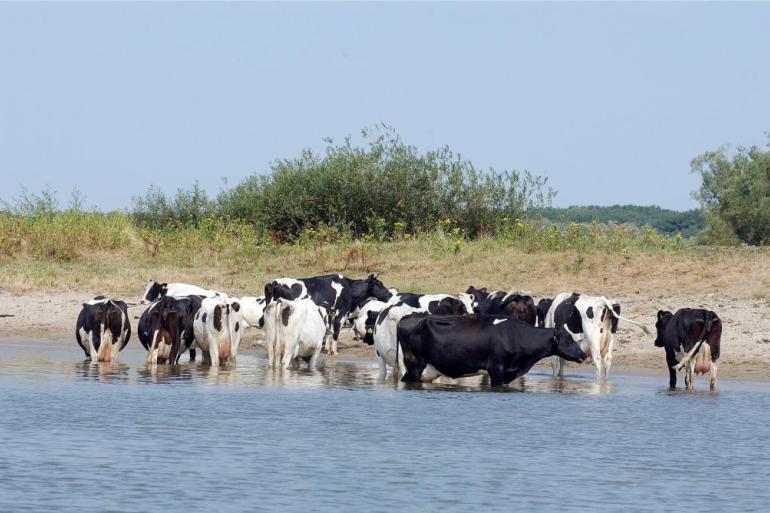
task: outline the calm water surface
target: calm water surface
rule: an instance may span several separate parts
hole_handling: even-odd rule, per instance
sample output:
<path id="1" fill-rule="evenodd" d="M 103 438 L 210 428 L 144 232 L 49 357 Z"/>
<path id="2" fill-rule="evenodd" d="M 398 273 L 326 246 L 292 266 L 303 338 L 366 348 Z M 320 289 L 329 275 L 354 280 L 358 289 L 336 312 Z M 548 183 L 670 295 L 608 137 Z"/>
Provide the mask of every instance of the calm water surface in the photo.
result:
<path id="1" fill-rule="evenodd" d="M 699 511 L 768 511 L 770 507 L 770 385 L 722 380 L 719 392 L 668 392 L 666 375 L 652 378 L 613 376 L 608 386 L 598 387 L 586 373 L 557 380 L 543 374 L 531 374 L 504 392 L 491 392 L 474 384 L 407 387 L 377 380 L 377 371 L 367 361 L 322 362 L 319 371 L 268 372 L 265 360 L 252 354 L 240 355 L 236 371 L 212 371 L 196 364 L 152 370 L 143 365 L 143 353 L 135 347 L 125 349 L 118 364 L 84 364 L 76 347 L 2 342 L 0 351 L 0 512 L 39 511 L 331 511 L 399 511 L 539 510 L 648 511 L 692 509 Z M 706 378 L 695 385 L 707 389 Z"/>

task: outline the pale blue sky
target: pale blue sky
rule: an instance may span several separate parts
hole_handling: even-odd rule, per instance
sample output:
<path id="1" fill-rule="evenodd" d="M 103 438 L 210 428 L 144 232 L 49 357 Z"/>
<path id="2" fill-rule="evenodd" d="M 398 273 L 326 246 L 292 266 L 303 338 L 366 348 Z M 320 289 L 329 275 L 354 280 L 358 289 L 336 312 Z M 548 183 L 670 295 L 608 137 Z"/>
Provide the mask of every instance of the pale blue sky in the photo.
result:
<path id="1" fill-rule="evenodd" d="M 178 4 L 18 4 L 2 3 L 0 15 L 0 200 L 17 197 L 20 184 L 35 192 L 48 183 L 65 199 L 75 186 L 86 194 L 86 205 L 107 210 L 125 208 L 153 182 L 168 192 L 197 180 L 215 194 L 226 176 L 231 184 L 255 172 L 265 172 L 273 159 L 295 155 L 304 147 L 322 148 L 324 137 L 340 138 L 382 121 L 396 128 L 406 140 L 425 150 L 446 144 L 481 167 L 524 169 L 548 176 L 559 193 L 555 205 L 635 203 L 682 209 L 696 205 L 688 195 L 699 183 L 688 167 L 691 157 L 725 143 L 765 145 L 770 117 L 770 4 L 573 4 Z"/>

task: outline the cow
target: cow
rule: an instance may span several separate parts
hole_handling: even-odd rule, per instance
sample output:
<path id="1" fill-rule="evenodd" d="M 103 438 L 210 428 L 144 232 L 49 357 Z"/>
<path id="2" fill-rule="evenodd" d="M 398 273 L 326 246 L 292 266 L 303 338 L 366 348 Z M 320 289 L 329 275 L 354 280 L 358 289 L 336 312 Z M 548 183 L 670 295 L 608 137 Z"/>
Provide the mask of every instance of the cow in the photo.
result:
<path id="1" fill-rule="evenodd" d="M 181 283 L 162 283 L 152 280 L 148 280 L 144 294 L 139 304 L 146 304 L 166 295 L 177 297 L 184 297 L 194 295 L 198 295 L 204 297 L 209 297 L 225 294 L 212 290 L 203 288 L 198 286 Z"/>
<path id="2" fill-rule="evenodd" d="M 279 366 L 287 369 L 301 358 L 306 361 L 309 369 L 314 369 L 323 346 L 327 331 L 327 317 L 328 313 L 325 308 L 319 307 L 310 298 L 306 297 L 294 301 L 281 298 L 276 299 L 266 306 L 264 312 L 265 340 L 268 351 L 268 368 Z"/>
<path id="3" fill-rule="evenodd" d="M 266 300 L 264 296 L 259 296 L 255 297 L 249 296 L 240 297 L 244 328 L 253 327 L 262 329 L 264 326 L 264 311 L 266 304 Z"/>
<path id="4" fill-rule="evenodd" d="M 77 318 L 76 323 L 75 337 L 78 344 L 84 352 L 87 360 L 94 362 L 114 362 L 118 353 L 128 344 L 131 334 L 131 327 L 125 301 L 116 300 L 103 296 L 96 296 L 91 300 L 82 304 L 82 308 Z"/>
<path id="5" fill-rule="evenodd" d="M 265 298 L 267 304 L 280 297 L 285 299 L 294 300 L 307 296 L 319 306 L 325 307 L 329 312 L 329 321 L 332 326 L 332 341 L 329 348 L 330 354 L 337 355 L 338 341 L 342 320 L 347 317 L 350 312 L 364 304 L 368 298 L 373 298 L 383 301 L 388 301 L 391 297 L 391 293 L 374 274 L 370 274 L 366 279 L 353 279 L 347 278 L 340 274 L 332 274 L 323 276 L 295 280 L 286 278 L 278 279 L 266 285 L 265 290 Z"/>
<path id="6" fill-rule="evenodd" d="M 195 341 L 194 328 L 194 318 L 201 306 L 203 297 L 194 295 L 186 297 L 178 298 L 170 296 L 163 296 L 153 302 L 141 316 L 137 329 L 142 346 L 148 351 L 146 362 L 150 364 L 178 364 L 181 354 L 186 351 L 190 351 L 190 361 L 195 361 L 195 352 L 193 345 Z"/>
<path id="7" fill-rule="evenodd" d="M 222 365 L 227 366 L 235 363 L 243 331 L 243 322 L 240 303 L 236 298 L 215 296 L 204 298 L 198 311 L 195 316 L 193 325 L 196 345 L 202 350 L 204 363 L 214 366 Z"/>
<path id="8" fill-rule="evenodd" d="M 155 309 L 164 298 L 187 300 L 192 305 L 189 312 L 185 303 L 184 312 L 181 306 L 179 315 L 186 320 L 186 326 L 189 326 L 189 331 L 185 331 L 182 344 L 175 360 L 166 363 L 178 363 L 182 353 L 186 350 L 189 352 L 189 361 L 193 363 L 196 359 L 196 350 L 194 344 L 187 343 L 190 339 L 194 343 L 194 333 L 192 327 L 194 317 L 200 307 L 203 297 L 198 295 L 193 295 L 179 298 L 169 296 L 161 296 L 153 301 L 141 315 L 137 327 L 137 333 L 141 344 L 149 353 L 152 343 L 154 334 L 160 325 L 160 314 L 153 315 Z"/>
<path id="9" fill-rule="evenodd" d="M 432 314 L 443 314 L 447 315 L 452 314 L 460 315 L 466 313 L 473 313 L 472 302 L 469 296 L 464 294 L 456 296 L 448 294 L 430 294 L 400 293 L 391 304 L 401 303 L 421 311 L 426 311 Z"/>
<path id="10" fill-rule="evenodd" d="M 352 324 L 353 339 L 363 339 L 366 333 L 366 323 L 370 312 L 376 315 L 389 305 L 389 303 L 377 300 L 372 300 L 363 305 L 358 311 L 358 313 Z"/>
<path id="11" fill-rule="evenodd" d="M 360 339 L 363 335 L 364 324 L 366 317 L 366 313 L 361 314 L 364 309 L 368 310 L 366 311 L 373 310 L 375 306 L 379 311 L 383 308 L 381 305 L 393 304 L 398 302 L 399 291 L 395 288 L 387 288 L 391 295 L 390 299 L 387 301 L 381 301 L 373 298 L 369 298 L 361 305 L 350 312 L 345 320 L 343 327 L 350 327 L 353 332 L 354 339 Z M 360 330 L 356 333 L 355 322 L 360 319 L 361 321 Z"/>
<path id="12" fill-rule="evenodd" d="M 370 311 L 365 324 L 366 332 L 363 341 L 369 345 L 373 345 L 379 360 L 380 378 L 384 377 L 389 366 L 396 370 L 398 366 L 397 326 L 402 317 L 414 313 L 423 312 L 433 315 L 460 315 L 468 313 L 466 306 L 462 301 L 448 294 L 434 294 L 430 295 L 410 294 L 400 294 L 400 302 L 389 305 L 378 314 Z"/>
<path id="13" fill-rule="evenodd" d="M 484 315 L 503 315 L 508 316 L 534 326 L 537 324 L 537 313 L 533 298 L 528 295 L 523 295 L 512 291 L 507 293 L 500 291 L 495 291 L 476 301 L 475 312 Z M 476 297 L 478 293 L 472 295 Z M 470 286 L 469 290 L 474 288 Z"/>
<path id="14" fill-rule="evenodd" d="M 419 382 L 427 365 L 432 366 L 439 374 L 454 378 L 475 375 L 484 372 L 488 373 L 491 387 L 500 387 L 525 374 L 541 359 L 555 355 L 571 361 L 582 362 L 587 356 L 565 328 L 538 328 L 506 316 L 477 315 L 459 316 L 430 316 L 415 319 L 413 323 L 405 323 L 399 327 L 399 339 L 403 352 L 403 359 L 406 370 L 402 382 Z"/>
<path id="15" fill-rule="evenodd" d="M 722 325 L 721 320 L 715 312 L 703 309 L 683 308 L 673 314 L 669 311 L 658 310 L 656 325 L 657 336 L 654 345 L 665 349 L 667 366 L 669 371 L 669 387 L 675 389 L 677 380 L 676 372 L 685 367 L 685 383 L 687 391 L 694 388 L 694 374 L 704 374 L 709 371 L 709 386 L 712 391 L 716 389 Z"/>
<path id="16" fill-rule="evenodd" d="M 619 319 L 640 327 L 647 335 L 652 333 L 644 324 L 624 317 L 620 315 L 620 305 L 602 296 L 591 296 L 575 293 L 560 293 L 553 300 L 545 319 L 545 327 L 551 328 L 566 325 L 567 329 L 576 336 L 582 350 L 592 357 L 596 372 L 597 381 L 605 381 L 608 377 L 612 361 L 612 356 Z M 558 357 L 553 357 L 552 364 L 554 376 L 563 376 L 564 370 L 564 361 Z"/>
<path id="17" fill-rule="evenodd" d="M 548 312 L 554 300 L 550 298 L 543 298 L 536 304 L 536 313 L 538 326 L 543 327 L 545 326 L 545 320 Z"/>

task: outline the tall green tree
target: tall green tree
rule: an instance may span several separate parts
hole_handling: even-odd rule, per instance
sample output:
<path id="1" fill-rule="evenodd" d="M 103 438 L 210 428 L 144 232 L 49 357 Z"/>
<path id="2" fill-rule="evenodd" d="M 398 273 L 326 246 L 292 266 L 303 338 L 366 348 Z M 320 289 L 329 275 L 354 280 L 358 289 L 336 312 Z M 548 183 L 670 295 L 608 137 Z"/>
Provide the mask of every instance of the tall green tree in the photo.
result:
<path id="1" fill-rule="evenodd" d="M 730 152 L 727 146 L 714 151 L 707 152 L 693 159 L 691 166 L 692 171 L 700 175 L 702 180 L 701 188 L 693 196 L 700 201 L 708 217 L 709 225 L 706 234 L 710 242 L 719 243 L 729 243 L 742 242 L 755 245 L 770 244 L 770 151 L 752 145 L 750 148 L 738 147 L 735 152 Z"/>

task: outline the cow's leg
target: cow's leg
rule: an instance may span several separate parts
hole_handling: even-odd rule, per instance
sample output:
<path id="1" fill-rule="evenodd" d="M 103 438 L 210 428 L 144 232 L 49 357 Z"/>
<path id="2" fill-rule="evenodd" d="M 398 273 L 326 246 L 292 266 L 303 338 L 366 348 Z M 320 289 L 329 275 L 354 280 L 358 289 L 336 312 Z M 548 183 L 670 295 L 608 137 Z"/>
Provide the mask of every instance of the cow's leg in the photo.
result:
<path id="1" fill-rule="evenodd" d="M 691 358 L 685 365 L 685 382 L 687 390 L 693 390 L 694 386 L 694 377 L 693 362 Z"/>
<path id="2" fill-rule="evenodd" d="M 337 355 L 338 339 L 340 332 L 343 315 L 340 315 L 338 312 L 334 319 L 333 330 L 333 335 L 331 345 L 331 349 L 330 354 Z"/>
<path id="3" fill-rule="evenodd" d="M 190 348 L 189 351 L 189 360 L 190 362 L 194 362 L 196 359 L 196 351 L 194 348 Z"/>
<path id="4" fill-rule="evenodd" d="M 385 363 L 385 359 L 382 356 L 378 356 L 380 365 L 380 379 L 385 379 L 385 374 L 389 373 L 388 372 L 388 365 L 389 364 Z"/>
<path id="5" fill-rule="evenodd" d="M 501 363 L 496 365 L 492 365 L 488 370 L 490 381 L 490 385 L 494 388 L 503 386 L 504 382 L 504 367 Z"/>
<path id="6" fill-rule="evenodd" d="M 676 368 L 677 362 L 674 351 L 667 348 L 666 351 L 666 361 L 669 373 L 669 383 L 670 389 L 675 389 L 677 381 Z"/>
<path id="7" fill-rule="evenodd" d="M 718 371 L 718 362 L 712 360 L 711 364 L 709 378 L 709 382 L 710 390 L 714 391 L 716 388 L 718 376 L 717 377 Z"/>
<path id="8" fill-rule="evenodd" d="M 606 353 L 604 357 L 603 367 L 603 371 L 602 380 L 604 381 L 608 380 L 610 370 L 612 363 L 612 358 L 614 347 L 615 340 L 615 336 L 613 334 L 610 339 L 609 346 Z"/>
<path id="9" fill-rule="evenodd" d="M 218 367 L 220 363 L 219 354 L 219 339 L 215 339 L 210 342 L 209 347 L 209 351 L 211 366 Z"/>
<path id="10" fill-rule="evenodd" d="M 308 363 L 308 367 L 310 370 L 314 370 L 315 368 L 321 352 L 322 344 L 318 344 L 310 359 Z"/>
<path id="11" fill-rule="evenodd" d="M 552 356 L 551 361 L 552 369 L 554 377 L 559 376 L 563 376 L 563 362 L 560 357 L 556 356 Z"/>
<path id="12" fill-rule="evenodd" d="M 204 365 L 211 365 L 211 361 L 210 352 L 207 350 L 203 350 L 202 348 L 201 352 L 202 356 L 202 361 Z"/>
<path id="13" fill-rule="evenodd" d="M 423 358 L 415 357 L 407 359 L 406 366 L 406 371 L 400 381 L 414 383 L 419 382 L 423 371 L 428 363 Z M 396 361 L 396 367 L 399 365 Z"/>

